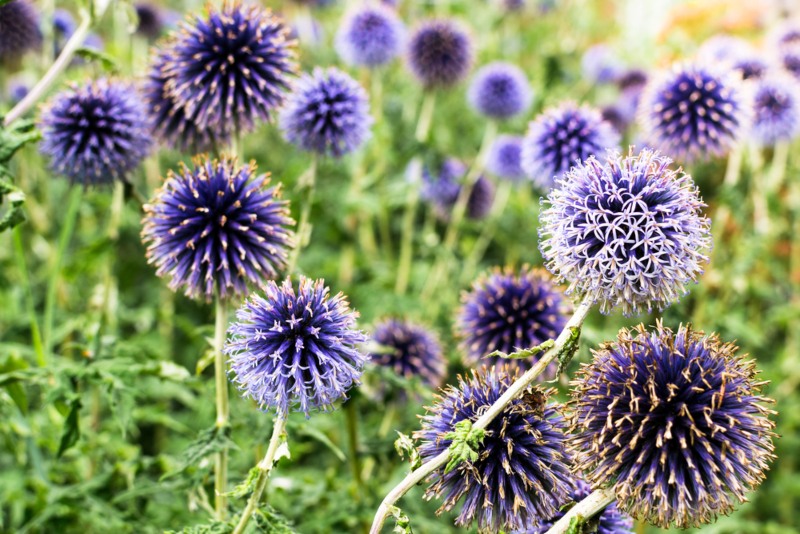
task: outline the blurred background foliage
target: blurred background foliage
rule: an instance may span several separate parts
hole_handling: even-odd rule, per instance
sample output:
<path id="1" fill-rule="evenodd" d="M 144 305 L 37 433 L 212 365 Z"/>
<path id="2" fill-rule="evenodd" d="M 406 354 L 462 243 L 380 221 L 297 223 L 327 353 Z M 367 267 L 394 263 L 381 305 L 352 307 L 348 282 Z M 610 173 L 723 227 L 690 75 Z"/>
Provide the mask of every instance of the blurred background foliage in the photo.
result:
<path id="1" fill-rule="evenodd" d="M 33 144 L 13 160 L 13 172 L 26 196 L 26 222 L 13 232 L 0 233 L 0 525 L 3 532 L 158 532 L 208 523 L 214 440 L 197 438 L 214 422 L 213 377 L 209 356 L 213 309 L 171 293 L 146 262 L 140 239 L 140 206 L 122 190 L 80 190 L 51 175 Z M 448 384 L 464 369 L 452 328 L 459 299 L 477 273 L 493 266 L 541 264 L 536 240 L 540 191 L 516 188 L 506 209 L 484 222 L 465 222 L 455 252 L 446 258 L 447 275 L 437 287 L 425 289 L 425 281 L 441 246 L 444 227 L 425 205 L 417 210 L 410 286 L 406 294 L 396 295 L 395 285 L 404 206 L 410 189 L 405 166 L 417 155 L 430 167 L 450 155 L 473 161 L 487 124 L 467 107 L 464 85 L 438 96 L 429 142 L 416 143 L 413 133 L 423 93 L 399 61 L 375 73 L 351 72 L 381 105 L 370 143 L 352 157 L 320 162 L 310 246 L 300 255 L 299 270 L 348 295 L 367 331 L 384 316 L 404 316 L 431 326 L 439 335 L 450 363 Z M 788 533 L 800 531 L 800 392 L 800 145 L 794 143 L 781 181 L 768 181 L 772 151 L 746 151 L 738 182 L 724 185 L 725 160 L 688 168 L 700 187 L 715 225 L 712 263 L 691 294 L 662 314 L 668 326 L 686 322 L 739 343 L 757 362 L 777 403 L 777 459 L 764 485 L 738 511 L 703 530 L 715 533 Z M 532 1 L 520 12 L 505 15 L 496 2 L 473 0 L 430 3 L 405 1 L 399 7 L 406 24 L 434 14 L 459 17 L 470 27 L 477 44 L 477 66 L 498 58 L 518 64 L 529 75 L 536 97 L 530 113 L 501 126 L 501 132 L 524 134 L 527 122 L 544 108 L 568 98 L 603 105 L 617 98 L 614 87 L 594 87 L 580 77 L 580 55 L 592 44 L 608 42 L 629 65 L 651 69 L 691 55 L 704 38 L 723 31 L 758 40 L 781 8 L 779 2 L 730 0 L 655 2 L 596 0 Z M 316 533 L 365 531 L 381 498 L 408 470 L 393 448 L 396 432 L 413 433 L 432 393 L 385 370 L 370 368 L 344 408 L 307 419 L 294 413 L 289 422 L 290 460 L 282 460 L 269 482 L 266 507 L 258 522 L 263 531 Z M 136 26 L 131 7 L 118 2 L 97 27 L 107 61 L 77 59 L 63 77 L 77 83 L 108 74 L 142 79 L 153 42 L 131 32 Z M 299 28 L 301 66 L 340 65 L 331 44 L 345 2 L 316 5 L 267 2 Z M 308 157 L 286 145 L 274 125 L 266 125 L 241 140 L 238 151 L 283 184 L 296 218 L 299 210 L 298 178 L 308 166 Z M 231 485 L 241 480 L 264 453 L 271 430 L 271 416 L 233 394 L 231 410 Z M 589 357 L 589 348 L 614 337 L 618 329 L 641 321 L 652 325 L 659 315 L 629 319 L 592 312 L 585 328 L 581 351 L 568 374 Z M 437 503 L 424 501 L 418 487 L 400 502 L 416 533 L 456 531 L 450 514 L 436 518 Z M 133 180 L 136 190 L 149 199 L 167 171 L 191 156 L 163 149 L 147 160 Z M 53 59 L 52 48 L 45 47 L 14 69 L 0 68 L 0 112 L 11 107 L 6 91 L 15 77 L 36 81 Z M 494 238 L 474 269 L 465 260 L 489 225 Z M 32 327 L 40 329 L 52 312 L 51 350 L 32 344 Z M 168 5 L 179 13 L 196 13 L 203 7 L 197 0 Z M 414 391 L 378 401 L 374 393 L 386 383 L 393 389 Z M 37 3 L 46 21 L 55 7 L 53 0 Z M 79 211 L 74 229 L 65 223 L 70 205 Z M 78 4 L 58 1 L 57 6 L 77 13 Z M 624 143 L 636 143 L 636 131 L 628 133 Z M 659 529 L 637 525 L 637 532 L 655 532 Z M 564 378 L 559 385 L 562 398 L 569 385 Z"/>

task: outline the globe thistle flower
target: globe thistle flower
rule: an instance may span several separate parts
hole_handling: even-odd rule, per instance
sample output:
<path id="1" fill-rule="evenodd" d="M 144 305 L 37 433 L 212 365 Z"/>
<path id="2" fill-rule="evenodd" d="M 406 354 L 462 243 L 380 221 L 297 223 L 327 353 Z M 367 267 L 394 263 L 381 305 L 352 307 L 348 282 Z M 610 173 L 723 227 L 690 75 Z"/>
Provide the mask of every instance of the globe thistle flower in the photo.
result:
<path id="1" fill-rule="evenodd" d="M 101 79 L 82 86 L 72 85 L 69 89 L 55 95 L 45 108 L 40 119 L 40 127 L 42 131 L 41 152 L 50 158 L 50 168 L 57 173 L 83 185 L 107 185 L 117 180 L 125 180 L 128 173 L 138 166 L 150 150 L 152 143 L 145 107 L 133 86 L 124 82 Z"/>
<path id="2" fill-rule="evenodd" d="M 633 534 L 633 522 L 629 515 L 620 512 L 614 502 L 603 510 L 596 519 L 597 521 L 595 530 L 591 531 L 595 534 Z M 568 503 L 571 502 L 577 503 L 589 496 L 592 492 L 591 486 L 585 481 L 577 478 L 569 495 Z M 551 527 L 560 519 L 564 516 L 566 512 L 560 511 L 553 516 L 546 520 L 541 520 L 532 528 L 525 531 L 525 534 L 546 534 Z"/>
<path id="3" fill-rule="evenodd" d="M 753 49 L 748 42 L 741 38 L 725 34 L 717 34 L 704 41 L 697 51 L 697 56 L 700 61 L 708 64 L 721 63 L 729 63 L 746 51 Z"/>
<path id="4" fill-rule="evenodd" d="M 793 77 L 777 72 L 770 74 L 756 82 L 753 101 L 753 120 L 750 135 L 755 141 L 762 145 L 771 145 L 781 141 L 789 141 L 800 135 L 800 84 Z"/>
<path id="5" fill-rule="evenodd" d="M 522 137 L 509 135 L 499 135 L 491 146 L 486 163 L 486 167 L 489 172 L 501 178 L 513 181 L 518 181 L 524 178 L 525 175 L 521 165 Z"/>
<path id="6" fill-rule="evenodd" d="M 623 106 L 616 104 L 603 107 L 600 112 L 603 120 L 609 123 L 618 133 L 623 134 L 627 129 L 630 124 L 627 114 L 623 110 Z"/>
<path id="7" fill-rule="evenodd" d="M 641 325 L 633 330 L 622 330 L 616 342 L 604 344 L 594 355 L 593 361 L 581 369 L 573 390 L 572 445 L 576 454 L 576 468 L 583 470 L 592 485 L 613 485 L 618 508 L 636 518 L 664 528 L 671 526 L 685 528 L 709 522 L 733 509 L 735 501 L 744 502 L 746 493 L 759 485 L 773 456 L 773 423 L 767 417 L 771 412 L 762 405 L 773 401 L 759 395 L 761 386 L 754 363 L 735 354 L 736 346 L 683 325 L 675 332 L 659 324 L 650 333 Z"/>
<path id="8" fill-rule="evenodd" d="M 631 68 L 621 73 L 615 80 L 617 86 L 622 92 L 632 89 L 637 89 L 641 91 L 646 85 L 649 78 L 648 73 L 641 69 L 637 68 Z"/>
<path id="9" fill-rule="evenodd" d="M 358 313 L 350 309 L 347 299 L 340 293 L 332 297 L 323 280 L 314 281 L 300 276 L 297 292 L 289 279 L 279 285 L 270 279 L 264 288 L 264 296 L 254 293 L 237 312 L 237 321 L 230 325 L 224 352 L 229 358 L 232 380 L 246 396 L 257 402 L 262 409 L 274 409 L 279 417 L 285 417 L 290 410 L 303 412 L 308 416 L 312 410 L 329 410 L 336 401 L 346 398 L 346 392 L 354 385 L 358 384 L 366 358 L 357 348 L 367 338 L 354 327 Z"/>
<path id="10" fill-rule="evenodd" d="M 31 85 L 30 81 L 27 76 L 17 75 L 10 79 L 7 84 L 6 91 L 6 95 L 11 104 L 14 105 L 23 99 L 29 92 Z"/>
<path id="11" fill-rule="evenodd" d="M 267 279 L 274 278 L 286 265 L 287 251 L 293 244 L 293 238 L 286 227 L 294 224 L 288 213 L 288 202 L 279 199 L 280 186 L 269 187 L 269 175 L 256 175 L 255 163 L 239 167 L 234 159 L 213 160 L 198 157 L 193 168 L 182 165 L 178 173 L 170 172 L 153 200 L 145 206 L 142 237 L 147 247 L 148 262 L 156 267 L 158 276 L 169 277 L 169 287 L 174 291 L 181 289 L 188 298 L 210 301 L 216 296 L 225 299 L 246 294 L 248 285 L 262 285 Z"/>
<path id="12" fill-rule="evenodd" d="M 53 22 L 52 20 L 54 39 L 54 50 L 57 55 L 61 50 L 66 42 L 78 27 L 72 14 L 67 10 L 59 8 L 53 12 Z"/>
<path id="13" fill-rule="evenodd" d="M 449 157 L 445 159 L 440 168 L 438 175 L 431 174 L 428 168 L 424 169 L 421 193 L 421 198 L 430 203 L 439 211 L 441 216 L 447 217 L 451 208 L 457 201 L 461 187 L 459 182 L 467 172 L 466 166 L 461 161 L 456 158 Z"/>
<path id="14" fill-rule="evenodd" d="M 462 305 L 458 313 L 456 330 L 468 365 L 475 365 L 495 350 L 508 354 L 520 349 L 532 348 L 558 336 L 567 323 L 569 306 L 560 289 L 552 282 L 551 278 L 545 271 L 524 266 L 516 273 L 511 269 L 495 269 L 473 282 L 471 291 L 462 294 Z M 512 362 L 524 369 L 530 368 L 536 360 L 508 360 L 492 357 L 490 363 Z M 552 365 L 548 370 L 550 378 L 555 374 L 556 366 Z"/>
<path id="15" fill-rule="evenodd" d="M 446 371 L 446 363 L 437 337 L 427 329 L 419 325 L 396 319 L 388 319 L 378 324 L 372 336 L 373 341 L 382 346 L 382 350 L 369 356 L 370 360 L 378 365 L 392 368 L 398 375 L 408 379 L 418 377 L 424 384 L 435 388 L 439 387 L 444 379 Z"/>
<path id="16" fill-rule="evenodd" d="M 607 44 L 596 44 L 586 50 L 581 59 L 581 70 L 584 78 L 591 83 L 600 84 L 610 83 L 616 81 L 624 72 L 624 68 L 622 63 L 615 52 Z"/>
<path id="17" fill-rule="evenodd" d="M 690 176 L 670 167 L 672 160 L 648 148 L 634 156 L 632 149 L 626 158 L 611 150 L 603 162 L 592 157 L 576 166 L 558 181 L 558 187 L 550 193 L 540 217 L 540 249 L 548 269 L 560 279 L 569 283 L 567 294 L 575 293 L 593 299 L 604 314 L 616 307 L 621 307 L 626 316 L 655 308 L 662 309 L 687 292 L 686 285 L 690 280 L 696 280 L 708 258 L 704 253 L 711 243 L 709 220 L 700 213 L 704 205 Z"/>
<path id="18" fill-rule="evenodd" d="M 551 189 L 556 178 L 576 164 L 592 155 L 604 153 L 607 149 L 618 147 L 619 135 L 610 124 L 604 121 L 598 111 L 585 105 L 578 107 L 574 102 L 567 102 L 557 107 L 547 110 L 531 123 L 523 142 L 522 155 L 522 167 L 526 174 L 542 189 Z"/>
<path id="19" fill-rule="evenodd" d="M 305 74 L 301 77 L 280 116 L 280 126 L 286 140 L 304 150 L 311 151 L 321 155 L 342 156 L 357 149 L 370 138 L 370 127 L 373 121 L 369 113 L 369 104 L 366 92 L 356 81 L 342 71 L 332 67 L 327 69 L 315 68 L 312 74 Z"/>
<path id="20" fill-rule="evenodd" d="M 455 521 L 457 526 L 468 526 L 476 521 L 480 530 L 493 532 L 523 528 L 538 517 L 549 517 L 557 513 L 560 505 L 567 500 L 572 481 L 569 471 L 570 458 L 565 451 L 564 421 L 552 406 L 545 406 L 546 398 L 555 391 L 533 387 L 522 397 L 514 400 L 489 424 L 476 461 L 465 460 L 448 473 L 441 467 L 428 478 L 432 483 L 425 493 L 426 498 L 443 497 L 444 501 L 439 511 L 451 510 L 463 497 L 463 505 Z M 414 434 L 421 443 L 419 450 L 421 458 L 425 462 L 448 449 L 453 440 L 449 435 L 460 421 L 474 421 L 505 392 L 518 376 L 517 368 L 495 368 L 472 371 L 471 376 L 459 377 L 458 387 L 448 387 L 422 420 L 422 429 Z"/>
<path id="21" fill-rule="evenodd" d="M 486 218 L 489 214 L 494 203 L 495 189 L 493 182 L 481 174 L 473 184 L 467 200 L 466 215 L 468 219 L 475 220 L 481 220 Z"/>
<path id="22" fill-rule="evenodd" d="M 781 67 L 797 79 L 800 80 L 800 44 L 794 44 L 785 46 L 778 50 L 779 60 Z"/>
<path id="23" fill-rule="evenodd" d="M 772 46 L 777 47 L 789 46 L 793 45 L 800 44 L 800 23 L 796 20 L 788 20 L 780 24 L 769 33 L 769 40 Z"/>
<path id="24" fill-rule="evenodd" d="M 721 156 L 728 152 L 744 133 L 748 125 L 751 111 L 749 98 L 744 87 L 734 74 L 728 71 L 723 72 L 699 65 L 678 65 L 650 83 L 642 95 L 639 108 L 640 118 L 649 145 L 682 161 L 690 162 L 709 155 Z"/>
<path id="25" fill-rule="evenodd" d="M 160 7 L 156 5 L 145 2 L 140 2 L 135 4 L 135 10 L 137 15 L 138 21 L 136 33 L 141 35 L 149 39 L 157 39 L 161 34 L 165 25 L 164 16 Z"/>
<path id="26" fill-rule="evenodd" d="M 167 89 L 176 106 L 184 109 L 184 113 L 202 129 L 251 130 L 259 120 L 264 121 L 270 119 L 274 111 L 283 104 L 290 80 L 296 70 L 293 42 L 287 40 L 288 29 L 282 20 L 255 4 L 243 4 L 226 0 L 221 8 L 210 7 L 206 17 L 195 17 L 182 31 L 170 48 L 163 70 L 167 78 Z"/>
<path id="27" fill-rule="evenodd" d="M 532 93 L 527 79 L 523 71 L 518 67 L 512 64 L 503 62 L 493 62 L 479 69 L 473 78 L 468 90 L 468 100 L 471 106 L 480 114 L 492 119 L 502 120 L 511 118 L 524 112 L 529 108 L 532 100 Z"/>
<path id="28" fill-rule="evenodd" d="M 366 5 L 347 15 L 342 22 L 336 37 L 336 50 L 347 64 L 372 68 L 387 64 L 400 54 L 405 40 L 405 27 L 395 11 L 381 5 L 370 6 Z"/>
<path id="29" fill-rule="evenodd" d="M 408 46 L 408 65 L 414 76 L 428 89 L 452 87 L 464 79 L 468 73 L 472 65 L 474 54 L 472 41 L 468 33 L 458 24 L 451 20 L 430 20 L 422 23 L 411 35 Z"/>
<path id="30" fill-rule="evenodd" d="M 40 47 L 42 42 L 42 36 L 39 26 L 38 14 L 32 5 L 28 0 L 12 0 L 0 6 L 0 62 L 6 62 L 19 59 L 26 52 Z"/>

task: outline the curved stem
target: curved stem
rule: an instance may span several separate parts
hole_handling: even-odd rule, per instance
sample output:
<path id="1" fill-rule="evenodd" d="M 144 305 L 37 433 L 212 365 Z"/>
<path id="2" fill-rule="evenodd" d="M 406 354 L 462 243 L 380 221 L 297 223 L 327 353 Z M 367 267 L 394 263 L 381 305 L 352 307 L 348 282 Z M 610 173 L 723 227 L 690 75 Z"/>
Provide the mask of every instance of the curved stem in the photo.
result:
<path id="1" fill-rule="evenodd" d="M 302 206 L 299 221 L 296 232 L 296 245 L 290 257 L 286 270 L 286 275 L 290 276 L 296 268 L 300 252 L 310 241 L 311 228 L 309 222 L 311 209 L 314 197 L 317 167 L 317 159 L 315 154 L 309 167 L 298 180 L 297 186 L 303 193 Z"/>
<path id="2" fill-rule="evenodd" d="M 228 385 L 225 357 L 222 351 L 227 327 L 227 307 L 225 301 L 217 296 L 215 319 L 215 335 L 214 339 L 215 371 L 216 406 L 216 427 L 221 430 L 228 426 L 229 412 Z M 215 508 L 216 518 L 221 521 L 225 519 L 227 512 L 227 499 L 225 495 L 227 487 L 227 467 L 228 453 L 227 448 L 224 448 L 215 455 Z"/>
<path id="3" fill-rule="evenodd" d="M 579 525 L 602 511 L 616 499 L 613 488 L 603 488 L 594 491 L 584 499 L 579 502 L 574 506 L 548 530 L 546 534 L 566 534 L 570 529 L 571 524 L 575 519 Z"/>
<path id="4" fill-rule="evenodd" d="M 285 427 L 286 429 L 286 417 L 279 416 L 275 418 L 273 430 L 266 455 L 257 466 L 258 472 L 254 490 L 249 499 L 240 519 L 232 533 L 235 534 L 242 534 L 257 507 L 264 490 L 271 471 L 277 460 L 277 454 L 280 444 L 284 442 L 286 438 Z"/>
<path id="5" fill-rule="evenodd" d="M 497 401 L 492 404 L 473 424 L 472 429 L 484 429 L 515 399 L 521 395 L 536 378 L 544 372 L 550 363 L 554 361 L 571 337 L 573 328 L 579 328 L 583 323 L 593 304 L 593 300 L 585 297 L 578 306 L 551 348 L 542 356 L 532 368 L 527 371 L 510 386 Z M 449 459 L 450 451 L 445 450 L 410 473 L 396 486 L 387 495 L 381 503 L 376 514 L 369 534 L 379 534 L 386 519 L 395 503 L 413 487 L 439 468 L 445 465 Z"/>

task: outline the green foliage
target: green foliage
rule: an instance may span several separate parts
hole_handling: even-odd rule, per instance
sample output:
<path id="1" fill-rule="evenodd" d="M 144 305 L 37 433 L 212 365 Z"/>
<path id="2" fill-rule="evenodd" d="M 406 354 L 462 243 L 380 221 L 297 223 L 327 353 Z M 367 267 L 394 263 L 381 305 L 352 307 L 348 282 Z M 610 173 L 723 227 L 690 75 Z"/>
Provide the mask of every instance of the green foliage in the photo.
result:
<path id="1" fill-rule="evenodd" d="M 465 419 L 455 424 L 454 431 L 446 434 L 444 438 L 452 441 L 448 449 L 449 455 L 449 460 L 445 467 L 445 474 L 456 468 L 459 464 L 465 461 L 472 462 L 478 460 L 481 445 L 486 433 L 484 429 L 474 429 L 470 420 Z"/>
<path id="2" fill-rule="evenodd" d="M 40 139 L 41 135 L 31 120 L 18 120 L 7 127 L 3 125 L 2 116 L 0 116 L 0 233 L 12 228 L 22 223 L 25 219 L 23 208 L 25 200 L 25 194 L 20 188 L 14 185 L 14 177 L 9 167 L 9 162 L 16 152 L 25 145 Z"/>

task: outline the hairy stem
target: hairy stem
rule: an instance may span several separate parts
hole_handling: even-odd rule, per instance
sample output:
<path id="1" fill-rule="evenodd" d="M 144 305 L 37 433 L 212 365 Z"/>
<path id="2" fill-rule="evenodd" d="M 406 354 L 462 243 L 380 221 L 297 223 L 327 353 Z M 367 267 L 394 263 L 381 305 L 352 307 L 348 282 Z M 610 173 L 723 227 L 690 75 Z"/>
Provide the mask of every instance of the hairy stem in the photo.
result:
<path id="1" fill-rule="evenodd" d="M 534 366 L 515 381 L 492 406 L 481 415 L 473 424 L 472 429 L 485 429 L 511 402 L 522 394 L 535 379 L 545 371 L 549 364 L 553 362 L 572 336 L 572 329 L 581 327 L 593 304 L 593 300 L 589 298 L 584 298 L 576 309 L 573 315 L 555 341 L 553 347 L 543 354 Z M 369 534 L 379 534 L 386 519 L 395 503 L 412 488 L 423 480 L 429 475 L 447 463 L 450 457 L 450 450 L 445 450 L 437 456 L 429 460 L 410 473 L 396 486 L 388 493 L 381 503 L 376 514 Z"/>
<path id="2" fill-rule="evenodd" d="M 224 300 L 218 296 L 216 302 L 214 347 L 216 403 L 216 427 L 221 430 L 227 428 L 229 415 L 228 384 L 225 358 L 222 351 L 227 327 L 227 306 Z M 216 519 L 221 521 L 225 519 L 227 512 L 227 499 L 225 495 L 227 488 L 227 467 L 228 453 L 227 448 L 224 448 L 215 455 L 215 509 Z"/>
<path id="3" fill-rule="evenodd" d="M 602 511 L 615 500 L 615 496 L 613 488 L 602 488 L 593 492 L 574 506 L 546 532 L 549 534 L 566 534 L 570 529 L 571 524 L 575 521 L 580 525 Z"/>

